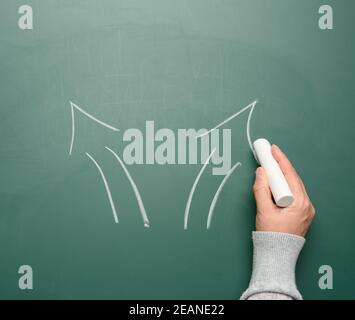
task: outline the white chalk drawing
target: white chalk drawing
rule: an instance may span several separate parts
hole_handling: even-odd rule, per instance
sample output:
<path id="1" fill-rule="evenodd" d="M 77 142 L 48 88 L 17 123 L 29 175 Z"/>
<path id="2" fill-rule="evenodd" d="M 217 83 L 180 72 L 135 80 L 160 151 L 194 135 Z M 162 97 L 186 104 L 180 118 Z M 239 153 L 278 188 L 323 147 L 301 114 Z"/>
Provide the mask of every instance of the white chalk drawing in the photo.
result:
<path id="1" fill-rule="evenodd" d="M 229 117 L 211 129 L 206 132 L 202 133 L 204 134 L 199 135 L 200 138 L 206 135 L 224 125 L 247 110 L 249 109 L 253 110 L 255 106 L 258 102 L 258 100 L 255 100 L 255 101 L 251 103 L 245 107 Z"/>
<path id="2" fill-rule="evenodd" d="M 258 161 L 256 155 L 255 150 L 254 150 L 250 134 L 250 123 L 251 119 L 255 106 L 257 102 L 256 100 L 255 102 L 252 106 L 248 115 L 247 124 L 247 138 L 249 146 L 253 154 L 255 159 Z"/>
<path id="3" fill-rule="evenodd" d="M 72 104 L 71 106 L 71 118 L 72 122 L 71 139 L 69 151 L 69 155 L 71 155 L 73 147 L 75 135 L 75 119 L 74 108 Z"/>
<path id="4" fill-rule="evenodd" d="M 224 177 L 217 190 L 214 196 L 209 209 L 207 221 L 207 229 L 209 229 L 210 228 L 214 210 L 218 199 L 221 192 L 225 184 L 237 167 L 241 166 L 241 162 L 237 162 L 229 171 Z"/>
<path id="5" fill-rule="evenodd" d="M 144 227 L 150 227 L 150 223 L 144 206 L 143 201 L 137 186 L 127 168 L 124 162 L 118 155 L 117 153 L 107 146 L 105 147 L 116 159 L 122 168 L 128 179 L 135 195 L 142 218 Z M 209 130 L 203 129 L 204 133 L 196 137 L 201 138 L 211 133 L 249 109 L 246 132 L 249 146 L 255 157 L 255 155 L 250 134 L 250 124 L 254 109 L 259 100 L 256 100 L 248 105 Z M 189 193 L 184 213 L 184 229 L 186 230 L 188 227 L 189 214 L 193 197 L 200 179 L 217 148 L 214 148 L 207 158 L 196 177 Z M 109 129 L 115 131 L 119 131 L 119 129 L 100 120 L 84 110 L 70 100 L 72 127 L 72 132 L 69 151 L 69 155 L 71 155 L 73 148 L 75 136 L 75 115 L 74 108 L 92 120 Z M 223 179 L 217 189 L 211 202 L 207 218 L 207 229 L 210 229 L 214 211 L 216 204 L 224 186 L 232 174 L 241 164 L 239 161 L 234 166 L 227 171 Z M 110 189 L 103 171 L 95 159 L 87 152 L 86 153 L 87 157 L 92 161 L 98 170 L 103 181 L 112 211 L 115 223 L 119 223 L 116 209 L 112 197 Z"/>
<path id="6" fill-rule="evenodd" d="M 112 153 L 119 163 L 124 171 L 128 179 L 131 184 L 133 190 L 136 197 L 139 208 L 142 216 L 144 227 L 149 227 L 150 223 L 144 206 L 141 196 L 137 187 L 134 181 L 125 165 L 118 155 L 111 149 L 109 147 L 105 146 L 106 149 Z"/>
<path id="7" fill-rule="evenodd" d="M 184 216 L 184 229 L 186 230 L 188 225 L 188 221 L 190 208 L 193 196 L 194 193 L 197 185 L 203 173 L 213 154 L 216 150 L 215 148 L 210 154 L 203 165 L 198 174 L 193 184 L 189 194 L 185 209 Z"/>
<path id="8" fill-rule="evenodd" d="M 73 147 L 75 136 L 75 125 L 74 108 L 79 111 L 86 116 L 94 121 L 107 128 L 114 131 L 119 131 L 119 129 L 112 126 L 98 119 L 87 112 L 71 101 L 69 101 L 70 103 L 71 110 L 72 126 L 71 143 L 70 141 L 69 155 L 71 155 Z"/>
<path id="9" fill-rule="evenodd" d="M 105 176 L 101 168 L 94 158 L 87 152 L 86 153 L 86 154 L 96 166 L 103 180 L 106 191 L 112 211 L 115 223 L 119 223 L 119 222 L 116 210 L 112 197 L 110 189 Z"/>

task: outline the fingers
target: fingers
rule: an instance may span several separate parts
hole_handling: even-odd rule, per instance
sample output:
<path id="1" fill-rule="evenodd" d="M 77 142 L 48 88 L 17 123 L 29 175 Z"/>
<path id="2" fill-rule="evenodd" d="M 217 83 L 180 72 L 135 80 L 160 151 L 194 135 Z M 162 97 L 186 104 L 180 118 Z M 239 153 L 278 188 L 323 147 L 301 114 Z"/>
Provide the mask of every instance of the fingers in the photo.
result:
<path id="1" fill-rule="evenodd" d="M 265 170 L 261 167 L 259 167 L 256 171 L 256 175 L 255 182 L 253 187 L 254 197 L 255 195 L 256 204 L 258 208 L 258 212 L 260 210 L 266 213 L 269 213 L 274 212 L 275 208 L 276 210 L 276 206 L 273 202 L 271 192 L 269 188 L 268 182 Z"/>
<path id="2" fill-rule="evenodd" d="M 302 182 L 296 171 L 286 156 L 277 145 L 272 145 L 272 154 L 275 159 L 278 163 L 291 189 L 295 196 L 300 195 L 305 193 L 305 190 Z"/>

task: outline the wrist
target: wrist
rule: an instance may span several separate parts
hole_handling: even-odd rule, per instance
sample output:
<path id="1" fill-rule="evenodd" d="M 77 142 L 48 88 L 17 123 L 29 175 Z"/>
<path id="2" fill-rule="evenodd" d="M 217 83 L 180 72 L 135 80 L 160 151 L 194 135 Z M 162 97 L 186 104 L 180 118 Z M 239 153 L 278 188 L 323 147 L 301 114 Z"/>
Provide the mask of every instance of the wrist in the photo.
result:
<path id="1" fill-rule="evenodd" d="M 243 294 L 242 299 L 247 299 L 252 295 L 263 292 L 272 292 L 281 293 L 289 296 L 294 299 L 303 299 L 297 289 L 295 279 L 295 269 L 298 256 L 304 244 L 305 240 L 303 237 L 291 234 L 274 232 L 257 231 L 253 233 L 253 244 L 254 248 L 253 257 L 253 269 L 250 284 L 248 290 Z"/>

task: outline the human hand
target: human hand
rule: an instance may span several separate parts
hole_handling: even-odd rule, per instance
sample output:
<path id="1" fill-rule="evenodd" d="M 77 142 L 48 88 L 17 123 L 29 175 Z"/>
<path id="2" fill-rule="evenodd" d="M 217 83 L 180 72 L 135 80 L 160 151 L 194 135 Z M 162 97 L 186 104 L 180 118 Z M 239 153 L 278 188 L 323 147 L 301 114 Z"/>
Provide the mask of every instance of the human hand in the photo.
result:
<path id="1" fill-rule="evenodd" d="M 301 236 L 305 236 L 310 225 L 315 215 L 315 210 L 307 194 L 304 184 L 289 160 L 283 152 L 276 145 L 272 145 L 272 155 L 278 163 L 286 179 L 295 198 L 292 204 L 285 208 L 280 208 L 274 203 L 268 183 L 267 176 L 265 170 L 260 166 L 256 171 L 256 177 L 253 190 L 256 201 L 257 210 L 256 219 L 256 230 L 261 231 L 282 232 Z"/>

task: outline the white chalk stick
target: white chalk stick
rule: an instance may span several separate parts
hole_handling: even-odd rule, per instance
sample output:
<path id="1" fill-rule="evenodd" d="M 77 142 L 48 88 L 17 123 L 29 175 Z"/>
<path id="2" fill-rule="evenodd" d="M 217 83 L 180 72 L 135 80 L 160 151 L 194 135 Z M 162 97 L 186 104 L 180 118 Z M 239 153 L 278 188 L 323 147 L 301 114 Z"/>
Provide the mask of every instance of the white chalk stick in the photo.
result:
<path id="1" fill-rule="evenodd" d="M 265 139 L 257 139 L 253 144 L 254 149 L 257 160 L 266 172 L 269 185 L 276 204 L 280 207 L 286 207 L 290 205 L 293 201 L 294 197 L 287 182 L 285 177 L 280 168 L 277 162 L 272 155 L 271 150 L 271 144 Z"/>

